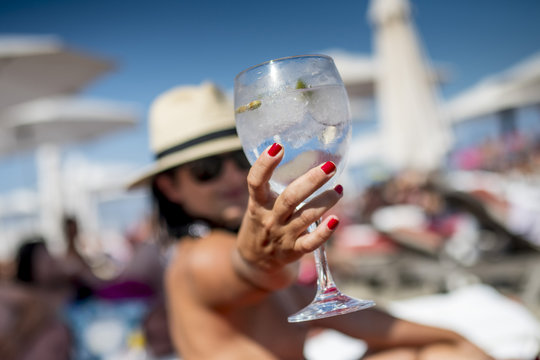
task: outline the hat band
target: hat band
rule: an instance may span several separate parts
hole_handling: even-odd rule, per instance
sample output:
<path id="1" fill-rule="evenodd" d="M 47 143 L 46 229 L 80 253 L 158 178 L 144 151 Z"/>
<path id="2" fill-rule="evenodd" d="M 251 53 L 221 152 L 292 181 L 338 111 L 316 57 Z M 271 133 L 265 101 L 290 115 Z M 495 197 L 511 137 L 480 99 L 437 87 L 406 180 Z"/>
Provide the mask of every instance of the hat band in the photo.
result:
<path id="1" fill-rule="evenodd" d="M 204 135 L 199 137 L 177 145 L 165 150 L 158 153 L 155 156 L 156 159 L 159 159 L 168 155 L 185 149 L 199 144 L 220 138 L 234 135 L 238 135 L 237 134 L 236 128 L 227 129 L 218 131 Z"/>

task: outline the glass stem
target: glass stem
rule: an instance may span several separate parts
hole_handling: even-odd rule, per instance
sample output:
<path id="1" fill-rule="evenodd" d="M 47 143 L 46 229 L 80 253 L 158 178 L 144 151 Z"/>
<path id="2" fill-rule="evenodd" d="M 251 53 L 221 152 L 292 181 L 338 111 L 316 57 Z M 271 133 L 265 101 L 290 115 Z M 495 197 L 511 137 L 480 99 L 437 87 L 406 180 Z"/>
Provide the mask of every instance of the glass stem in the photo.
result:
<path id="1" fill-rule="evenodd" d="M 329 268 L 325 248 L 325 244 L 323 244 L 318 248 L 314 252 L 315 261 L 318 277 L 317 296 L 332 292 L 338 291 L 337 290 Z M 322 219 L 319 219 L 308 228 L 308 231 L 311 232 L 315 230 L 317 226 L 321 223 Z"/>

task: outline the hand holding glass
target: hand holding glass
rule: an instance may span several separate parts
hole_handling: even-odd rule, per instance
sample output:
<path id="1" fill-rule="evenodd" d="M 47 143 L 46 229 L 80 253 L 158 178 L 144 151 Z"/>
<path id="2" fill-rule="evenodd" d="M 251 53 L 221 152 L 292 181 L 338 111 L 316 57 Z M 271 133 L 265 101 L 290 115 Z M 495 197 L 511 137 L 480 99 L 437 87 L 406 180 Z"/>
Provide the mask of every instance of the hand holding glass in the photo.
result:
<path id="1" fill-rule="evenodd" d="M 330 57 L 319 55 L 305 55 L 273 60 L 250 68 L 242 72 L 235 78 L 234 97 L 237 130 L 247 157 L 252 164 L 266 148 L 275 143 L 281 143 L 285 150 L 284 158 L 274 172 L 270 182 L 271 189 L 279 194 L 294 180 L 312 168 L 327 161 L 335 162 L 337 172 L 334 179 L 343 171 L 351 135 L 351 124 L 348 99 L 345 88 L 333 61 Z M 324 245 L 315 251 L 318 280 L 317 294 L 311 304 L 288 318 L 289 322 L 297 322 L 316 319 L 343 314 L 374 306 L 374 301 L 355 299 L 342 294 L 335 285 L 329 270 Z M 334 181 L 329 181 L 308 198 L 304 204 L 335 185 Z M 309 226 L 308 231 L 314 231 L 319 221 Z"/>

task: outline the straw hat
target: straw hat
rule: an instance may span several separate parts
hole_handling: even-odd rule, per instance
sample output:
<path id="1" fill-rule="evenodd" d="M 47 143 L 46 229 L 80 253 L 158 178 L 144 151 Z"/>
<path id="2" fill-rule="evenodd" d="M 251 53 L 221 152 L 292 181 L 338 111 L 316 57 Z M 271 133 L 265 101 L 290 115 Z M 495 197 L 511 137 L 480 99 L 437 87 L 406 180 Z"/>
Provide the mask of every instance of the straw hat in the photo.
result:
<path id="1" fill-rule="evenodd" d="M 213 83 L 205 83 L 199 86 L 183 86 L 174 88 L 160 95 L 153 103 L 150 109 L 149 118 L 150 147 L 157 161 L 148 169 L 127 185 L 129 189 L 145 185 L 156 175 L 164 171 L 186 163 L 195 160 L 222 153 L 240 149 L 241 144 L 236 132 L 233 105 L 221 91 Z"/>

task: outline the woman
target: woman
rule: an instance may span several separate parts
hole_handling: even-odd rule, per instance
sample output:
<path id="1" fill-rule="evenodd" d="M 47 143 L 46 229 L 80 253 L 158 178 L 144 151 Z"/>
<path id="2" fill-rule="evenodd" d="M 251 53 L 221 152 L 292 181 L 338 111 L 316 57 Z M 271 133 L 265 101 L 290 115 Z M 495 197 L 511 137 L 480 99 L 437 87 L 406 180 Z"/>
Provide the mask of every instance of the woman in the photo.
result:
<path id="1" fill-rule="evenodd" d="M 274 144 L 264 151 L 249 171 L 235 132 L 232 106 L 213 84 L 172 89 L 156 99 L 151 108 L 149 121 L 151 146 L 157 160 L 151 169 L 132 183 L 131 187 L 151 184 L 156 202 L 161 228 L 165 237 L 173 241 L 173 249 L 165 278 L 171 335 L 175 346 L 185 359 L 302 359 L 305 338 L 310 328 L 331 328 L 366 341 L 369 347 L 368 359 L 489 359 L 484 353 L 459 335 L 452 332 L 399 320 L 379 310 L 365 310 L 348 315 L 289 325 L 286 317 L 306 305 L 313 297 L 314 290 L 296 286 L 297 260 L 328 240 L 339 223 L 339 219 L 334 215 L 327 216 L 313 233 L 306 233 L 307 227 L 329 210 L 341 198 L 343 189 L 340 185 L 309 202 L 298 211 L 295 207 L 335 174 L 335 166 L 330 161 L 311 170 L 294 182 L 279 197 L 271 191 L 268 182 L 285 151 L 280 144 Z"/>

